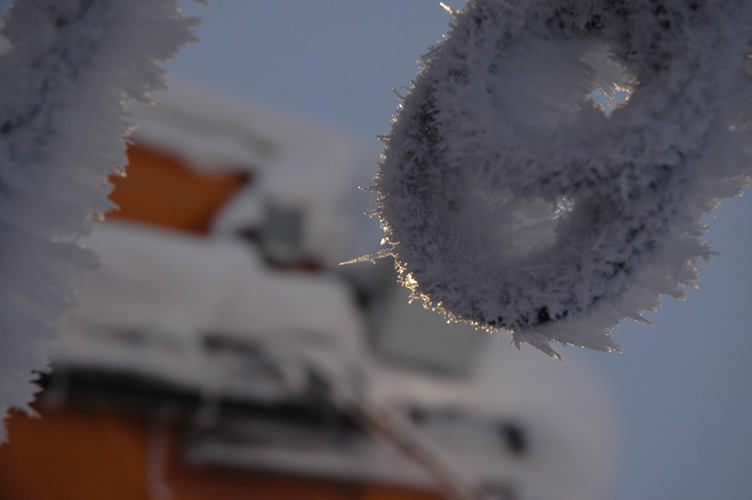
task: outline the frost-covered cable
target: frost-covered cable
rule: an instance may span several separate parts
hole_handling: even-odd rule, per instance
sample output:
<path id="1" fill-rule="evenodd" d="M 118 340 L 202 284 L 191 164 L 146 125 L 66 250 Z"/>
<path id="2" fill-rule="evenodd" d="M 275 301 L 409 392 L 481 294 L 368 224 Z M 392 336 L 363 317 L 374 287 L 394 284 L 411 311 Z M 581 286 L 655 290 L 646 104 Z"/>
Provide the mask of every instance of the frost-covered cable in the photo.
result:
<path id="1" fill-rule="evenodd" d="M 349 372 L 346 377 L 333 371 L 331 359 L 322 359 L 309 350 L 288 343 L 288 348 L 296 365 L 303 367 L 325 380 L 327 391 L 314 386 L 308 387 L 318 397 L 327 398 L 339 409 L 352 418 L 365 430 L 376 438 L 383 439 L 396 447 L 398 451 L 430 476 L 438 493 L 447 500 L 480 500 L 485 497 L 482 485 L 476 478 L 470 476 L 432 439 L 410 422 L 402 413 L 393 409 L 381 407 L 373 403 L 362 385 L 364 373 L 357 368 L 362 360 L 348 359 L 347 355 L 335 351 L 334 354 Z"/>
<path id="2" fill-rule="evenodd" d="M 126 99 L 147 100 L 147 92 L 164 87 L 163 70 L 156 61 L 172 58 L 182 44 L 195 39 L 192 29 L 197 20 L 184 18 L 177 8 L 177 0 L 19 0 L 6 12 L 2 34 L 11 45 L 0 57 L 0 420 L 10 407 L 27 409 L 35 391 L 33 372 L 47 369 L 46 348 L 64 314 L 73 303 L 73 280 L 78 274 L 94 265 L 96 258 L 77 241 L 91 230 L 92 216 L 113 207 L 106 197 L 110 188 L 106 177 L 125 163 L 123 138 L 130 127 L 124 107 Z M 5 436 L 0 425 L 0 441 Z"/>
<path id="3" fill-rule="evenodd" d="M 429 307 L 441 310 L 451 319 L 470 322 L 482 328 L 511 331 L 515 344 L 529 343 L 556 357 L 550 341 L 607 351 L 619 348 L 610 329 L 627 316 L 644 322 L 641 313 L 659 308 L 661 293 L 683 298 L 682 286 L 692 286 L 698 275 L 696 259 L 710 256 L 699 217 L 715 208 L 722 198 L 739 195 L 749 181 L 751 160 L 752 84 L 747 58 L 752 51 L 752 3 L 733 0 L 470 0 L 462 10 L 452 12 L 451 32 L 422 58 L 422 67 L 394 119 L 373 189 L 378 195 L 376 212 L 386 233 L 384 254 L 393 255 L 402 282 Z M 629 102 L 606 117 L 587 96 L 598 88 L 611 93 L 617 85 L 632 92 Z"/>
<path id="4" fill-rule="evenodd" d="M 426 472 L 432 479 L 439 494 L 448 500 L 483 500 L 484 496 L 482 484 L 467 475 L 442 449 L 402 415 L 389 413 L 374 407 L 363 400 L 358 400 L 339 407 L 376 437 L 385 439 L 393 445 L 404 455 Z"/>

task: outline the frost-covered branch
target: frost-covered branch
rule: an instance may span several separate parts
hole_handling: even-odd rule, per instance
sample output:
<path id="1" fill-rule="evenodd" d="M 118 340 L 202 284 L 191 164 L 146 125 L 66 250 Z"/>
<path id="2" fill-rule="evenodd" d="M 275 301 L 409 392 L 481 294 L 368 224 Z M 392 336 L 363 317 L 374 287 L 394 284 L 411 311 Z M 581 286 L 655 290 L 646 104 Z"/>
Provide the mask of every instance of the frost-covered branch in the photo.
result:
<path id="1" fill-rule="evenodd" d="M 146 100 L 148 92 L 164 87 L 163 70 L 155 61 L 172 58 L 182 44 L 195 39 L 192 30 L 197 20 L 184 18 L 177 8 L 177 0 L 20 0 L 6 14 L 2 33 L 11 45 L 0 57 L 0 348 L 0 419 L 10 407 L 26 408 L 35 393 L 34 372 L 47 369 L 46 348 L 64 314 L 73 304 L 73 281 L 77 275 L 95 264 L 94 255 L 80 246 L 78 239 L 90 231 L 93 216 L 111 208 L 107 176 L 125 164 L 123 140 L 130 127 L 123 105 L 127 99 Z"/>
<path id="2" fill-rule="evenodd" d="M 709 246 L 698 238 L 705 231 L 699 220 L 724 198 L 739 195 L 749 181 L 752 108 L 752 80 L 746 65 L 752 49 L 752 3 L 733 0 L 706 1 L 594 0 L 470 0 L 463 10 L 453 11 L 450 34 L 423 57 L 422 68 L 403 101 L 385 143 L 385 155 L 373 188 L 378 195 L 376 211 L 386 232 L 386 251 L 394 257 L 403 283 L 429 307 L 439 309 L 451 319 L 470 322 L 485 329 L 508 329 L 516 344 L 529 343 L 556 357 L 550 341 L 608 351 L 620 348 L 612 339 L 611 328 L 627 316 L 643 322 L 642 313 L 660 308 L 660 294 L 684 297 L 682 286 L 693 286 L 699 276 L 696 259 L 711 256 Z M 606 117 L 588 95 L 597 90 L 631 92 L 629 102 Z"/>

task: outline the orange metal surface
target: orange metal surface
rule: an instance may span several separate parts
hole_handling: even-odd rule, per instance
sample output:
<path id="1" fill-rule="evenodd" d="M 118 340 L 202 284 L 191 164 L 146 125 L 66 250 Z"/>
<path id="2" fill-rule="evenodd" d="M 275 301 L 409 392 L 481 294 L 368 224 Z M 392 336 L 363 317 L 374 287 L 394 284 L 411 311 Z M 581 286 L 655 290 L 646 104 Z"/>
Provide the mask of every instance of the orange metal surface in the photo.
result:
<path id="1" fill-rule="evenodd" d="M 42 420 L 33 420 L 20 413 L 14 413 L 8 421 L 9 442 L 0 447 L 0 497 L 4 500 L 82 500 L 91 499 L 130 500 L 150 499 L 145 477 L 146 459 L 143 447 L 146 424 L 142 419 L 118 419 L 101 412 L 60 411 L 44 413 Z"/>
<path id="2" fill-rule="evenodd" d="M 10 442 L 0 446 L 0 500 L 319 500 L 438 500 L 436 493 L 386 485 L 347 482 L 276 474 L 258 470 L 223 468 L 197 468 L 183 462 L 181 455 L 181 423 L 177 421 L 163 425 L 144 416 L 112 412 L 105 407 L 67 408 L 56 410 L 43 410 L 41 420 L 30 419 L 24 414 L 14 413 L 8 421 Z M 154 458 L 164 452 L 164 462 L 160 463 Z"/>
<path id="3" fill-rule="evenodd" d="M 133 143 L 127 150 L 129 163 L 125 170 L 126 176 L 111 175 L 109 179 L 115 187 L 109 198 L 119 205 L 120 209 L 104 214 L 108 218 L 120 218 L 175 229 L 204 234 L 209 232 L 213 218 L 219 209 L 242 187 L 250 180 L 250 173 L 237 169 L 230 169 L 213 172 L 204 172 L 188 166 L 176 156 Z"/>

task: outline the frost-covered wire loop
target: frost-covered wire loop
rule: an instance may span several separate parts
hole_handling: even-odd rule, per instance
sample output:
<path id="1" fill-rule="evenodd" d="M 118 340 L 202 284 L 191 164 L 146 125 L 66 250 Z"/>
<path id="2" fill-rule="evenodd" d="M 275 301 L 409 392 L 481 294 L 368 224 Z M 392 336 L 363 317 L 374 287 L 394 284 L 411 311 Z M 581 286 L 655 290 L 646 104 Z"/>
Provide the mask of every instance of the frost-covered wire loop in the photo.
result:
<path id="1" fill-rule="evenodd" d="M 658 308 L 660 294 L 682 295 L 677 285 L 690 285 L 698 277 L 694 258 L 711 254 L 706 244 L 696 238 L 703 232 L 698 217 L 716 206 L 719 199 L 740 194 L 749 177 L 750 74 L 745 73 L 745 57 L 752 51 L 749 2 L 686 0 L 560 0 L 513 2 L 498 0 L 472 0 L 460 11 L 454 11 L 450 34 L 423 57 L 422 66 L 385 139 L 385 154 L 373 189 L 379 194 L 377 213 L 387 234 L 385 242 L 403 281 L 429 307 L 441 309 L 450 319 L 467 321 L 492 330 L 504 328 L 512 332 L 516 343 L 528 342 L 554 355 L 550 340 L 608 351 L 619 347 L 612 341 L 610 328 L 626 316 L 641 320 L 641 312 Z M 630 94 L 628 102 L 609 114 L 603 113 L 592 95 L 599 88 L 605 95 Z"/>

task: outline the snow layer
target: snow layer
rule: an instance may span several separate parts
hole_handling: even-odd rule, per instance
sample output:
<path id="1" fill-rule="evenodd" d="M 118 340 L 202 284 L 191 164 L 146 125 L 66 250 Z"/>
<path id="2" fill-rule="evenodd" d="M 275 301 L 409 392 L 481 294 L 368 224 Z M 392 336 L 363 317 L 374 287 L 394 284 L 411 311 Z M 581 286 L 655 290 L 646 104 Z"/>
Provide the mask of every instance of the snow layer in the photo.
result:
<path id="1" fill-rule="evenodd" d="M 25 408 L 35 391 L 33 372 L 47 370 L 46 344 L 53 336 L 61 318 L 72 304 L 72 278 L 95 264 L 92 254 L 81 249 L 77 238 L 90 231 L 92 215 L 110 209 L 106 177 L 125 163 L 123 139 L 130 127 L 122 105 L 126 99 L 145 100 L 148 92 L 163 86 L 161 69 L 155 61 L 173 57 L 181 44 L 194 39 L 191 29 L 196 21 L 183 18 L 173 0 L 123 0 L 103 2 L 80 0 L 28 0 L 15 3 L 6 14 L 2 34 L 10 45 L 0 56 L 0 118 L 0 235 L 4 244 L 0 257 L 0 304 L 0 342 L 0 416 L 10 407 Z"/>
<path id="2" fill-rule="evenodd" d="M 371 363 L 365 373 L 370 407 L 383 416 L 410 441 L 450 464 L 451 470 L 479 490 L 533 500 L 601 500 L 608 497 L 613 480 L 615 450 L 618 439 L 606 392 L 587 369 L 575 361 L 562 365 L 536 355 L 530 348 L 518 353 L 510 350 L 504 336 L 496 335 L 489 339 L 478 370 L 469 377 L 445 378 L 418 371 Z M 235 439 L 222 439 L 223 433 L 195 441 L 187 451 L 188 459 L 199 465 L 213 466 L 266 468 L 273 471 L 289 471 L 324 477 L 338 477 L 349 480 L 368 480 L 423 487 L 435 486 L 435 478 L 377 434 L 368 439 L 358 436 L 337 439 L 323 431 L 316 432 L 302 427 L 262 419 L 236 423 L 223 430 Z M 504 431 L 509 425 L 519 431 L 525 449 L 514 449 L 505 439 Z"/>
<path id="3" fill-rule="evenodd" d="M 379 151 L 320 124 L 315 124 L 252 104 L 242 103 L 202 91 L 180 82 L 171 82 L 171 90 L 154 96 L 157 107 L 134 106 L 135 118 L 139 126 L 133 138 L 158 149 L 175 154 L 194 167 L 207 170 L 237 168 L 251 171 L 253 179 L 246 189 L 234 196 L 214 221 L 213 230 L 218 233 L 234 235 L 237 231 L 258 228 L 272 206 L 297 211 L 304 217 L 303 251 L 308 259 L 319 261 L 328 266 L 335 266 L 342 261 L 375 249 L 381 234 L 377 224 L 364 223 L 361 215 L 367 208 L 367 195 L 358 191 L 358 186 L 368 185 L 371 168 L 378 161 Z"/>
<path id="4" fill-rule="evenodd" d="M 424 434 L 450 457 L 466 476 L 480 482 L 503 484 L 510 481 L 514 486 L 515 498 L 542 500 L 549 498 L 591 500 L 608 498 L 615 468 L 614 457 L 619 438 L 607 391 L 590 370 L 573 355 L 564 365 L 540 356 L 531 348 L 522 348 L 521 352 L 510 349 L 506 335 L 494 334 L 486 337 L 471 376 L 454 380 L 388 366 L 370 379 L 373 383 L 371 395 L 375 405 L 384 408 L 416 408 L 424 417 L 418 421 L 416 432 Z M 499 430 L 507 424 L 515 425 L 524 434 L 528 447 L 523 455 L 516 455 L 501 445 Z"/>
<path id="5" fill-rule="evenodd" d="M 612 338 L 611 328 L 626 317 L 642 320 L 642 313 L 660 308 L 659 295 L 685 296 L 681 286 L 692 286 L 699 277 L 695 258 L 708 258 L 712 252 L 699 238 L 705 230 L 699 218 L 726 197 L 739 195 L 749 181 L 752 79 L 745 67 L 752 45 L 749 28 L 752 6 L 749 2 L 625 1 L 534 0 L 519 2 L 475 0 L 454 13 L 450 34 L 422 58 L 422 67 L 395 118 L 373 190 L 379 194 L 377 212 L 388 235 L 381 255 L 393 255 L 403 283 L 429 307 L 442 311 L 449 318 L 492 330 L 508 329 L 517 345 L 527 342 L 556 357 L 550 341 L 607 351 L 619 348 Z M 605 116 L 587 95 L 606 84 L 607 95 L 620 86 L 632 92 L 627 104 Z"/>
<path id="6" fill-rule="evenodd" d="M 362 356 L 363 322 L 355 307 L 351 291 L 341 282 L 327 277 L 284 273 L 269 269 L 254 248 L 236 239 L 205 238 L 131 224 L 109 221 L 94 230 L 84 243 L 102 257 L 101 268 L 81 278 L 79 297 L 80 304 L 55 348 L 53 359 L 56 367 L 85 367 L 120 373 L 132 373 L 200 391 L 207 396 L 278 397 L 305 389 L 306 374 L 300 360 L 303 355 L 324 369 L 337 386 L 332 388 L 346 393 L 353 390 L 352 368 Z M 206 345 L 213 337 L 247 349 L 257 346 L 268 350 L 286 376 L 283 381 L 269 381 L 229 352 L 212 354 Z"/>
<path id="7" fill-rule="evenodd" d="M 363 405 L 400 423 L 405 433 L 432 447 L 475 485 L 510 485 L 521 498 L 596 500 L 604 499 L 612 482 L 617 435 L 607 393 L 591 372 L 574 358 L 563 365 L 535 355 L 532 349 L 511 350 L 505 337 L 422 320 L 428 312 L 419 307 L 404 307 L 404 300 L 392 300 L 377 313 L 379 326 L 414 324 L 419 332 L 403 332 L 436 341 L 449 335 L 459 336 L 475 347 L 473 368 L 460 374 L 416 369 L 415 363 L 392 364 L 379 360 L 365 345 L 365 319 L 346 281 L 334 275 L 286 273 L 269 269 L 250 244 L 216 235 L 206 238 L 109 220 L 82 241 L 101 256 L 101 268 L 81 278 L 78 309 L 66 326 L 52 353 L 56 369 L 91 369 L 130 375 L 203 395 L 207 410 L 220 399 L 276 402 L 309 397 L 308 377 L 310 368 L 323 377 L 335 399 L 345 409 Z M 186 453 L 195 464 L 236 467 L 263 467 L 331 477 L 385 481 L 425 487 L 433 481 L 426 472 L 381 438 L 333 439 L 333 435 L 279 422 L 249 420 L 229 429 L 249 438 L 228 442 L 220 437 L 197 440 Z M 500 429 L 511 423 L 525 435 L 526 451 L 520 456 L 506 445 Z M 217 349 L 206 342 L 212 339 L 227 340 L 226 349 Z M 428 418 L 413 422 L 407 417 L 414 409 Z M 260 446 L 256 435 L 267 436 Z M 425 352 L 417 362 L 424 366 Z"/>

